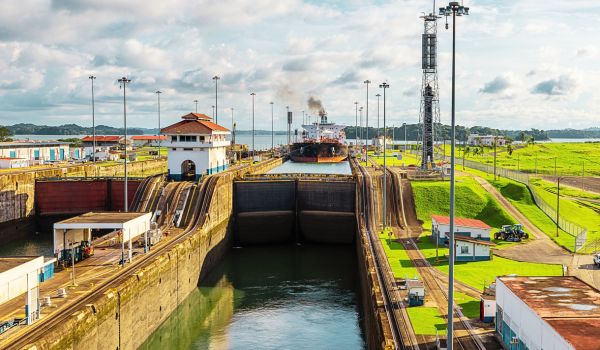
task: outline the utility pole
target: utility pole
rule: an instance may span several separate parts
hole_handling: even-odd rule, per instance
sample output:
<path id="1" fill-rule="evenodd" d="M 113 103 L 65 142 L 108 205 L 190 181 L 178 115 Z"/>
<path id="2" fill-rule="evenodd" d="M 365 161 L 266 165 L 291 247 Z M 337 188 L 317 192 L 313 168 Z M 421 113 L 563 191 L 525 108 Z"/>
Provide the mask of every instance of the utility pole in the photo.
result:
<path id="1" fill-rule="evenodd" d="M 158 106 L 157 104 L 158 114 L 158 130 L 157 134 L 158 138 L 158 158 L 160 158 L 161 143 L 161 139 L 160 135 L 161 133 L 160 110 L 160 95 L 162 92 L 158 90 L 155 93 L 157 94 Z"/>
<path id="2" fill-rule="evenodd" d="M 494 181 L 498 180 L 497 179 L 497 136 L 495 136 L 493 145 L 494 147 Z M 463 153 L 464 155 L 464 150 Z M 463 166 L 464 168 L 464 163 Z M 464 160 L 464 157 L 463 158 Z"/>
<path id="3" fill-rule="evenodd" d="M 358 132 L 359 134 L 358 127 L 358 102 L 354 102 L 355 106 L 355 143 L 358 148 Z"/>
<path id="4" fill-rule="evenodd" d="M 389 84 L 386 82 L 384 82 L 378 86 L 383 89 L 383 115 L 384 133 L 383 144 L 384 162 L 383 185 L 383 220 L 382 219 L 383 225 L 383 229 L 386 230 L 387 226 L 387 180 L 387 165 L 386 161 L 387 157 L 386 151 L 387 151 L 386 139 L 387 135 L 386 116 L 386 89 L 389 88 Z"/>
<path id="5" fill-rule="evenodd" d="M 366 84 L 366 136 L 365 138 L 366 142 L 365 149 L 366 147 L 365 156 L 365 160 L 367 167 L 368 165 L 368 152 L 369 146 L 368 148 L 369 142 L 369 133 L 368 135 L 369 127 L 368 119 L 369 111 L 369 85 L 371 82 L 370 80 L 366 80 L 365 79 L 364 84 Z"/>
<path id="6" fill-rule="evenodd" d="M 220 78 L 220 77 L 216 75 L 212 78 L 215 82 L 215 112 L 214 110 L 215 123 L 219 124 L 218 123 L 218 88 L 217 90 L 218 85 L 218 81 Z"/>
<path id="7" fill-rule="evenodd" d="M 234 113 L 234 108 L 232 107 L 230 108 L 231 112 L 232 130 L 232 145 L 235 145 L 235 130 Z"/>
<path id="8" fill-rule="evenodd" d="M 92 96 L 92 113 L 93 133 L 93 148 L 91 158 L 92 156 L 93 162 L 96 162 L 96 156 L 95 158 L 96 150 L 96 142 L 95 121 L 95 111 L 94 90 L 94 80 L 97 78 L 93 75 L 90 75 L 89 78 L 91 80 Z"/>
<path id="9" fill-rule="evenodd" d="M 379 92 L 377 95 L 376 93 L 377 101 L 377 138 L 379 138 L 380 134 L 379 116 L 380 107 L 379 102 L 381 94 L 380 96 Z"/>
<path id="10" fill-rule="evenodd" d="M 272 125 L 272 134 L 271 132 L 272 140 L 272 145 L 271 150 L 275 149 L 274 148 L 274 102 L 271 101 L 270 103 L 271 107 Z"/>
<path id="11" fill-rule="evenodd" d="M 118 79 L 120 85 L 123 89 L 123 105 L 124 127 L 124 212 L 128 212 L 128 199 L 127 164 L 128 160 L 127 149 L 127 133 L 126 110 L 126 85 L 132 81 L 125 77 L 121 77 L 123 78 Z M 124 255 L 124 241 L 125 237 L 123 232 L 122 243 L 122 265 L 124 266 L 125 262 Z M 131 237 L 129 237 L 129 259 L 131 262 L 131 247 Z"/>
<path id="12" fill-rule="evenodd" d="M 452 89 L 451 116 L 451 151 L 450 194 L 450 219 L 449 228 L 450 232 L 449 243 L 449 272 L 448 295 L 447 344 L 447 350 L 453 350 L 454 326 L 454 279 L 455 243 L 454 239 L 455 227 L 455 140 L 455 127 L 456 123 L 455 116 L 455 69 L 456 57 L 455 53 L 456 45 L 456 16 L 468 15 L 469 8 L 461 5 L 455 1 L 451 1 L 448 6 L 444 8 L 440 8 L 440 16 L 448 16 L 452 15 Z"/>
<path id="13" fill-rule="evenodd" d="M 250 95 L 252 96 L 252 163 L 254 162 L 255 148 L 254 137 L 255 139 L 255 122 L 254 124 L 255 118 L 254 109 L 255 99 L 255 95 L 256 95 L 253 91 Z"/>
<path id="14" fill-rule="evenodd" d="M 557 194 L 556 207 L 557 205 L 556 212 L 556 237 L 560 236 L 559 235 L 559 231 L 560 207 L 560 177 L 557 177 Z"/>
<path id="15" fill-rule="evenodd" d="M 193 101 L 195 104 L 195 113 L 199 112 L 198 111 L 197 106 L 198 108 L 198 101 L 197 99 Z"/>

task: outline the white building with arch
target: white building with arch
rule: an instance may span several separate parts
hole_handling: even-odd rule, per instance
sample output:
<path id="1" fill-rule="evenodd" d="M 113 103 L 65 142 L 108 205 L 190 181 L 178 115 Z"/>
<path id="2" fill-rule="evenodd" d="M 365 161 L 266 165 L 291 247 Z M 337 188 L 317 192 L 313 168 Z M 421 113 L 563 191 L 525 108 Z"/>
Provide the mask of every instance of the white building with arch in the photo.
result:
<path id="1" fill-rule="evenodd" d="M 230 130 L 213 122 L 212 118 L 204 114 L 196 113 L 190 113 L 181 117 L 182 121 L 161 129 L 161 134 L 166 135 L 167 139 L 162 144 L 168 148 L 168 159 L 169 177 L 174 180 L 197 180 L 203 175 L 212 174 L 227 169 L 229 165 L 226 149 L 230 144 L 229 136 Z"/>

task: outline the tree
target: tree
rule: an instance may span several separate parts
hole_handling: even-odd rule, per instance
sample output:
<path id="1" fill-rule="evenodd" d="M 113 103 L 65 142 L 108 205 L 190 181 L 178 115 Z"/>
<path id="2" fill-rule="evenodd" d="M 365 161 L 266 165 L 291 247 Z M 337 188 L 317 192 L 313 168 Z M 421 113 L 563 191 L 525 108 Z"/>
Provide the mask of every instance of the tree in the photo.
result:
<path id="1" fill-rule="evenodd" d="M 9 136 L 13 136 L 12 135 L 8 128 L 4 127 L 5 126 L 0 126 L 0 142 L 7 142 L 12 141 L 12 138 Z"/>
<path id="2" fill-rule="evenodd" d="M 509 156 L 512 156 L 513 152 L 513 148 L 511 143 L 507 143 L 506 148 L 507 152 Z"/>
<path id="3" fill-rule="evenodd" d="M 519 136 L 519 140 L 523 143 L 525 143 L 526 139 L 527 136 L 525 132 L 520 132 Z"/>

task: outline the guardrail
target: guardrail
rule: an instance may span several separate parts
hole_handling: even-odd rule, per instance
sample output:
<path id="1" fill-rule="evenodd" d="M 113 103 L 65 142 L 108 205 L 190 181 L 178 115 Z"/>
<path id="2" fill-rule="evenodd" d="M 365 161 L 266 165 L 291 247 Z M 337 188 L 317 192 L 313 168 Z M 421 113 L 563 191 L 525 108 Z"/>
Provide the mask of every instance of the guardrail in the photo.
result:
<path id="1" fill-rule="evenodd" d="M 558 222 L 558 226 L 564 231 L 573 236 L 575 240 L 574 251 L 577 252 L 586 244 L 587 238 L 587 229 L 564 218 L 557 215 L 556 210 L 538 194 L 530 182 L 530 175 L 527 173 L 496 167 L 496 175 L 502 177 L 503 177 L 525 184 L 531 193 L 535 203 L 555 224 Z M 494 166 L 469 160 L 464 160 L 464 165 L 467 167 L 485 172 L 489 174 L 494 174 Z"/>

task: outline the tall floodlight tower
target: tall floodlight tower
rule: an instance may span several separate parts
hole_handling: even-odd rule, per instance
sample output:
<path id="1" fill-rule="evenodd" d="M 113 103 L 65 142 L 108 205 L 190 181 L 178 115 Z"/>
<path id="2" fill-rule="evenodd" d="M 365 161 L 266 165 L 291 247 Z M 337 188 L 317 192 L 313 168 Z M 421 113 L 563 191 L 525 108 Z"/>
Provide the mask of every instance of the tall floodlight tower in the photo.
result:
<path id="1" fill-rule="evenodd" d="M 425 170 L 434 166 L 434 154 L 435 126 L 440 124 L 439 90 L 438 85 L 437 62 L 437 19 L 441 17 L 437 17 L 434 12 L 420 17 L 424 19 L 424 32 L 422 36 L 422 81 L 420 111 L 419 119 L 420 127 L 422 149 L 421 158 L 421 169 Z"/>

